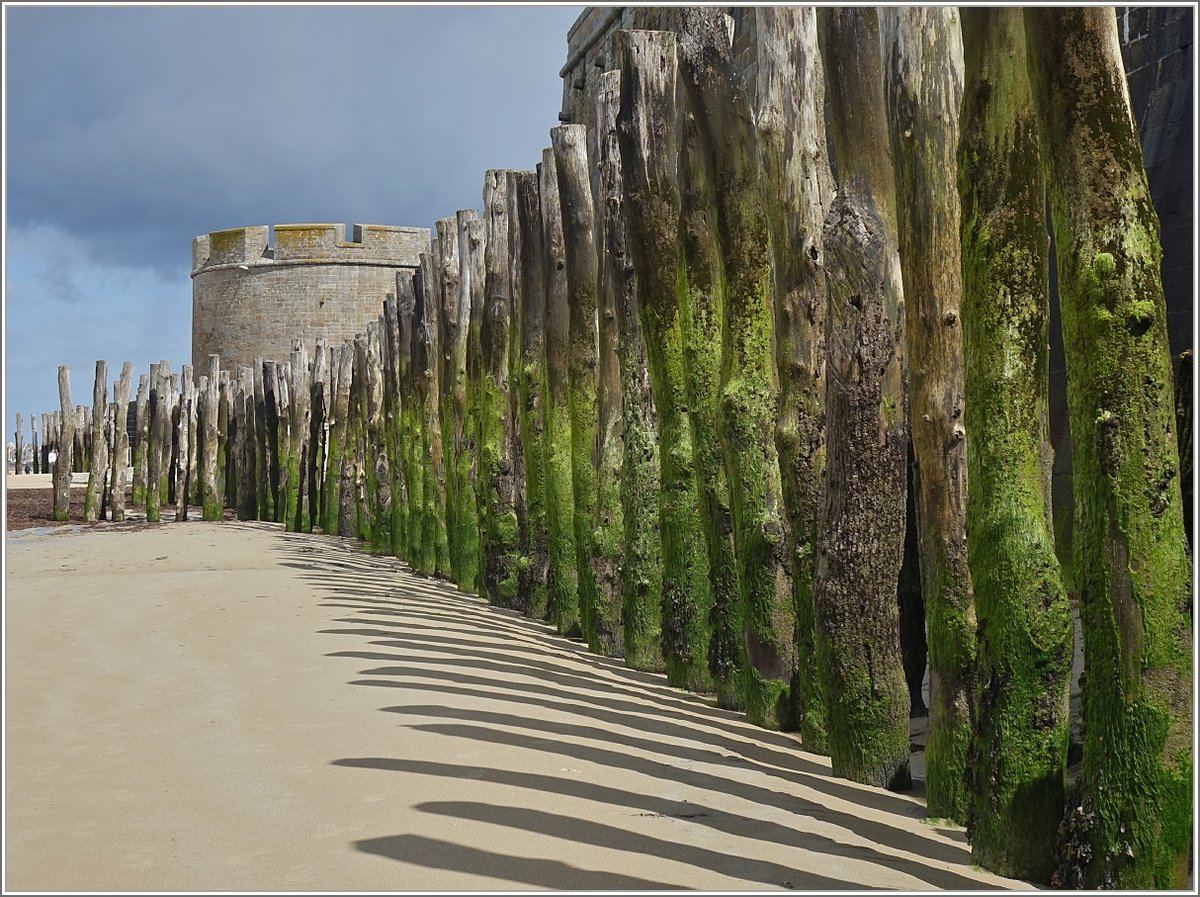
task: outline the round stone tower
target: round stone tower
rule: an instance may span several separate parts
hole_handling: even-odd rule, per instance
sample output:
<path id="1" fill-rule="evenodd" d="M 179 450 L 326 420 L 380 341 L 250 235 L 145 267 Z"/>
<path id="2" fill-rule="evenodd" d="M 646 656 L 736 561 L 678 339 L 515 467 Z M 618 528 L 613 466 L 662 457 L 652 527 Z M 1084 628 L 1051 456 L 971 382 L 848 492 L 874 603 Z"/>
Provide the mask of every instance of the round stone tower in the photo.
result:
<path id="1" fill-rule="evenodd" d="M 193 238 L 193 273 L 192 363 L 196 371 L 206 370 L 208 354 L 219 353 L 224 370 L 251 364 L 256 356 L 279 361 L 288 358 L 294 337 L 304 338 L 310 354 L 318 337 L 335 346 L 352 337 L 381 314 L 385 295 L 395 291 L 397 272 L 417 269 L 419 253 L 430 251 L 430 230 L 425 228 L 354 224 L 352 240 L 346 240 L 344 224 L 290 224 L 274 226 L 274 246 L 270 245 L 267 225 L 218 231 Z"/>

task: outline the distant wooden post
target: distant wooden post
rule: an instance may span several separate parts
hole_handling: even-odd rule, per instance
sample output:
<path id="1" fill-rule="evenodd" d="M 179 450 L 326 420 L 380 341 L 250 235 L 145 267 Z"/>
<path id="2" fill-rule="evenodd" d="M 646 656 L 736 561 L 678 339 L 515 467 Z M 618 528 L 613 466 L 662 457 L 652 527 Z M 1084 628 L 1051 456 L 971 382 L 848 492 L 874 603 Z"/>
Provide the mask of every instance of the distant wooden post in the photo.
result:
<path id="1" fill-rule="evenodd" d="M 128 410 L 132 381 L 133 364 L 127 361 L 123 365 L 121 375 L 116 388 L 113 439 L 110 482 L 110 504 L 113 523 L 124 521 L 125 511 L 125 494 L 127 471 L 129 460 Z"/>
<path id="2" fill-rule="evenodd" d="M 133 447 L 133 477 L 131 501 L 134 506 L 144 506 L 146 501 L 147 455 L 149 424 L 149 413 L 148 408 L 149 388 L 155 365 L 151 365 L 151 375 L 140 374 L 135 409 L 135 439 Z"/>
<path id="3" fill-rule="evenodd" d="M 35 475 L 41 473 L 40 445 L 38 441 L 37 418 L 35 414 L 30 414 L 31 440 L 31 444 L 30 448 L 32 459 L 32 470 Z"/>
<path id="4" fill-rule="evenodd" d="M 87 413 L 88 407 L 79 403 L 74 409 L 75 419 L 73 472 L 82 473 L 88 472 L 88 462 L 90 455 L 90 417 Z"/>
<path id="5" fill-rule="evenodd" d="M 162 474 L 162 445 L 167 405 L 165 377 L 159 364 L 151 364 L 150 382 L 147 403 L 146 478 L 145 495 L 145 506 L 147 523 L 156 523 L 160 522 L 160 511 L 162 500 L 162 493 L 159 485 Z"/>
<path id="6" fill-rule="evenodd" d="M 64 521 L 69 518 L 70 490 L 75 430 L 75 415 L 70 390 L 70 367 L 65 365 L 58 368 L 58 379 L 60 399 L 60 423 L 58 431 L 58 451 L 53 470 L 54 499 L 53 508 L 53 520 Z"/>
<path id="7" fill-rule="evenodd" d="M 231 507 L 234 503 L 233 491 L 235 487 L 235 479 L 232 472 L 234 467 L 234 453 L 230 445 L 230 435 L 231 431 L 230 418 L 233 401 L 232 383 L 229 371 L 221 370 L 219 374 L 218 392 L 219 398 L 217 421 L 218 431 L 217 466 L 217 487 L 225 505 Z"/>
<path id="8" fill-rule="evenodd" d="M 42 428 L 43 440 L 41 456 L 42 472 L 48 474 L 52 473 L 49 457 L 49 453 L 55 444 L 57 437 L 57 423 L 53 421 L 57 412 L 42 414 Z"/>
<path id="9" fill-rule="evenodd" d="M 175 473 L 176 521 L 186 521 L 187 515 L 189 485 L 189 472 L 193 466 L 190 450 L 194 443 L 194 436 L 191 431 L 191 424 L 194 389 L 191 364 L 182 365 L 181 390 L 178 400 L 178 411 L 174 421 L 177 452 L 177 462 Z"/>
<path id="10" fill-rule="evenodd" d="M 219 355 L 209 354 L 207 374 L 200 378 L 197 444 L 200 456 L 199 461 L 200 501 L 203 521 L 220 521 L 223 516 L 223 504 L 218 478 L 220 382 Z"/>
<path id="11" fill-rule="evenodd" d="M 188 418 L 188 448 L 187 455 L 188 461 L 186 478 L 189 504 L 201 505 L 200 485 L 198 472 L 200 443 L 198 421 L 200 399 L 197 387 L 198 377 L 196 380 L 189 372 L 185 384 L 185 394 L 187 398 Z"/>
<path id="12" fill-rule="evenodd" d="M 15 449 L 14 464 L 14 475 L 19 475 L 24 472 L 22 463 L 24 446 L 23 443 L 23 418 L 21 414 L 17 412 L 16 417 L 16 426 L 14 444 Z"/>

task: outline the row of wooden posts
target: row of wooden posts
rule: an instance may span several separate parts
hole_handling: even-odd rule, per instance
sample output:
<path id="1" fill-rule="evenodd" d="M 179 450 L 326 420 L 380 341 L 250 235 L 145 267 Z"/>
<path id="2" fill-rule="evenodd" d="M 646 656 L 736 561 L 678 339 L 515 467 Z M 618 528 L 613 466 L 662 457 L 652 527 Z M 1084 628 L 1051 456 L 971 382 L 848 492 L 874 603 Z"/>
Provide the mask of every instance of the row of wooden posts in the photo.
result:
<path id="1" fill-rule="evenodd" d="M 202 372 L 157 365 L 138 384 L 133 498 L 156 521 L 165 502 L 253 519 L 354 537 L 503 606 L 539 617 L 636 669 L 665 671 L 671 685 L 706 692 L 765 728 L 800 728 L 806 749 L 830 753 L 835 774 L 895 789 L 909 784 L 908 710 L 895 601 L 904 536 L 908 438 L 916 458 L 920 570 L 928 611 L 932 693 L 926 780 L 930 813 L 968 822 L 975 860 L 992 870 L 1046 881 L 1143 886 L 1178 881 L 1189 829 L 1191 754 L 1180 734 L 1191 689 L 1182 596 L 1190 591 L 1170 408 L 1170 364 L 1157 270 L 1112 237 L 1111 220 L 1149 234 L 1155 225 L 1125 98 L 1075 82 L 1118 84 L 1110 10 L 964 12 L 946 8 L 884 10 L 776 8 L 756 10 L 758 85 L 751 103 L 720 8 L 651 8 L 615 41 L 618 68 L 601 77 L 592 125 L 558 125 L 535 171 L 488 170 L 482 209 L 442 219 L 417 271 L 401 273 L 378 318 L 344 346 L 296 341 L 290 357 L 225 371 L 213 355 Z M 1048 520 L 1045 197 L 1055 208 L 1071 397 L 1078 518 L 1075 534 L 1088 668 L 1081 798 L 1065 797 L 1072 622 Z M 128 364 L 110 414 L 100 364 L 92 414 L 88 514 L 123 513 Z M 64 514 L 78 419 L 63 369 L 57 445 L 56 513 Z M 1060 100 L 1086 96 L 1111 132 L 1092 142 Z M 1116 154 L 1088 169 L 1062 147 Z M 1134 598 L 1146 628 L 1125 632 Z M 826 158 L 826 107 L 839 180 Z M 1112 567 L 1112 542 L 1132 560 Z M 1153 728 L 1155 745 L 1127 740 Z"/>

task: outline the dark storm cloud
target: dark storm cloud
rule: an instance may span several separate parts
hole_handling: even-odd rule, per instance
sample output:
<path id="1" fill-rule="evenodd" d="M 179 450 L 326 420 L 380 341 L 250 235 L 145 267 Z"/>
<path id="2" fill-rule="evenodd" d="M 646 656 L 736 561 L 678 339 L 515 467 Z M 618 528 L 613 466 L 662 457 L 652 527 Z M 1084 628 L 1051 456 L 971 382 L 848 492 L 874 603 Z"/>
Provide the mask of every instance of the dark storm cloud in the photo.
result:
<path id="1" fill-rule="evenodd" d="M 70 364 L 76 401 L 87 401 L 95 358 L 107 358 L 113 377 L 127 358 L 143 373 L 151 361 L 166 357 L 176 368 L 190 356 L 190 238 L 212 230 L 255 224 L 320 221 L 428 226 L 461 208 L 479 208 L 484 170 L 493 167 L 534 167 L 558 117 L 567 31 L 583 7 L 45 7 L 5 6 L 6 125 L 5 386 L 7 440 L 15 413 L 56 409 L 56 366 Z"/>
<path id="2" fill-rule="evenodd" d="M 8 46 L 9 226 L 48 225 L 75 235 L 102 261 L 144 264 L 149 254 L 178 259 L 181 241 L 208 230 L 245 224 L 316 220 L 427 224 L 462 207 L 478 207 L 484 169 L 499 166 L 532 167 L 555 119 L 561 90 L 556 70 L 565 57 L 565 35 L 579 8 L 304 8 L 268 7 L 78 8 L 10 8 Z"/>

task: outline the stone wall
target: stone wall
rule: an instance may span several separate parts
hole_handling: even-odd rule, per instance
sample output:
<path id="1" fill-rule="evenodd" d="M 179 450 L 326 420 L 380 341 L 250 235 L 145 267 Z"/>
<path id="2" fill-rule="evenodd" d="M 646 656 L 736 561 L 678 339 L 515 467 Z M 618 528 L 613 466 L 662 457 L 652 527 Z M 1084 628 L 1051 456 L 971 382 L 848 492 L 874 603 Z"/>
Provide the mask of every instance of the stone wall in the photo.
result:
<path id="1" fill-rule="evenodd" d="M 386 293 L 395 293 L 397 272 L 416 269 L 419 253 L 430 250 L 429 229 L 356 224 L 348 241 L 343 224 L 290 224 L 274 226 L 274 245 L 270 245 L 270 230 L 265 226 L 230 229 L 196 237 L 193 242 L 192 362 L 197 373 L 206 369 L 208 354 L 220 354 L 223 369 L 251 364 L 256 356 L 286 360 L 295 337 L 305 338 L 310 354 L 318 337 L 335 345 L 363 331 L 367 322 L 379 316 Z"/>

